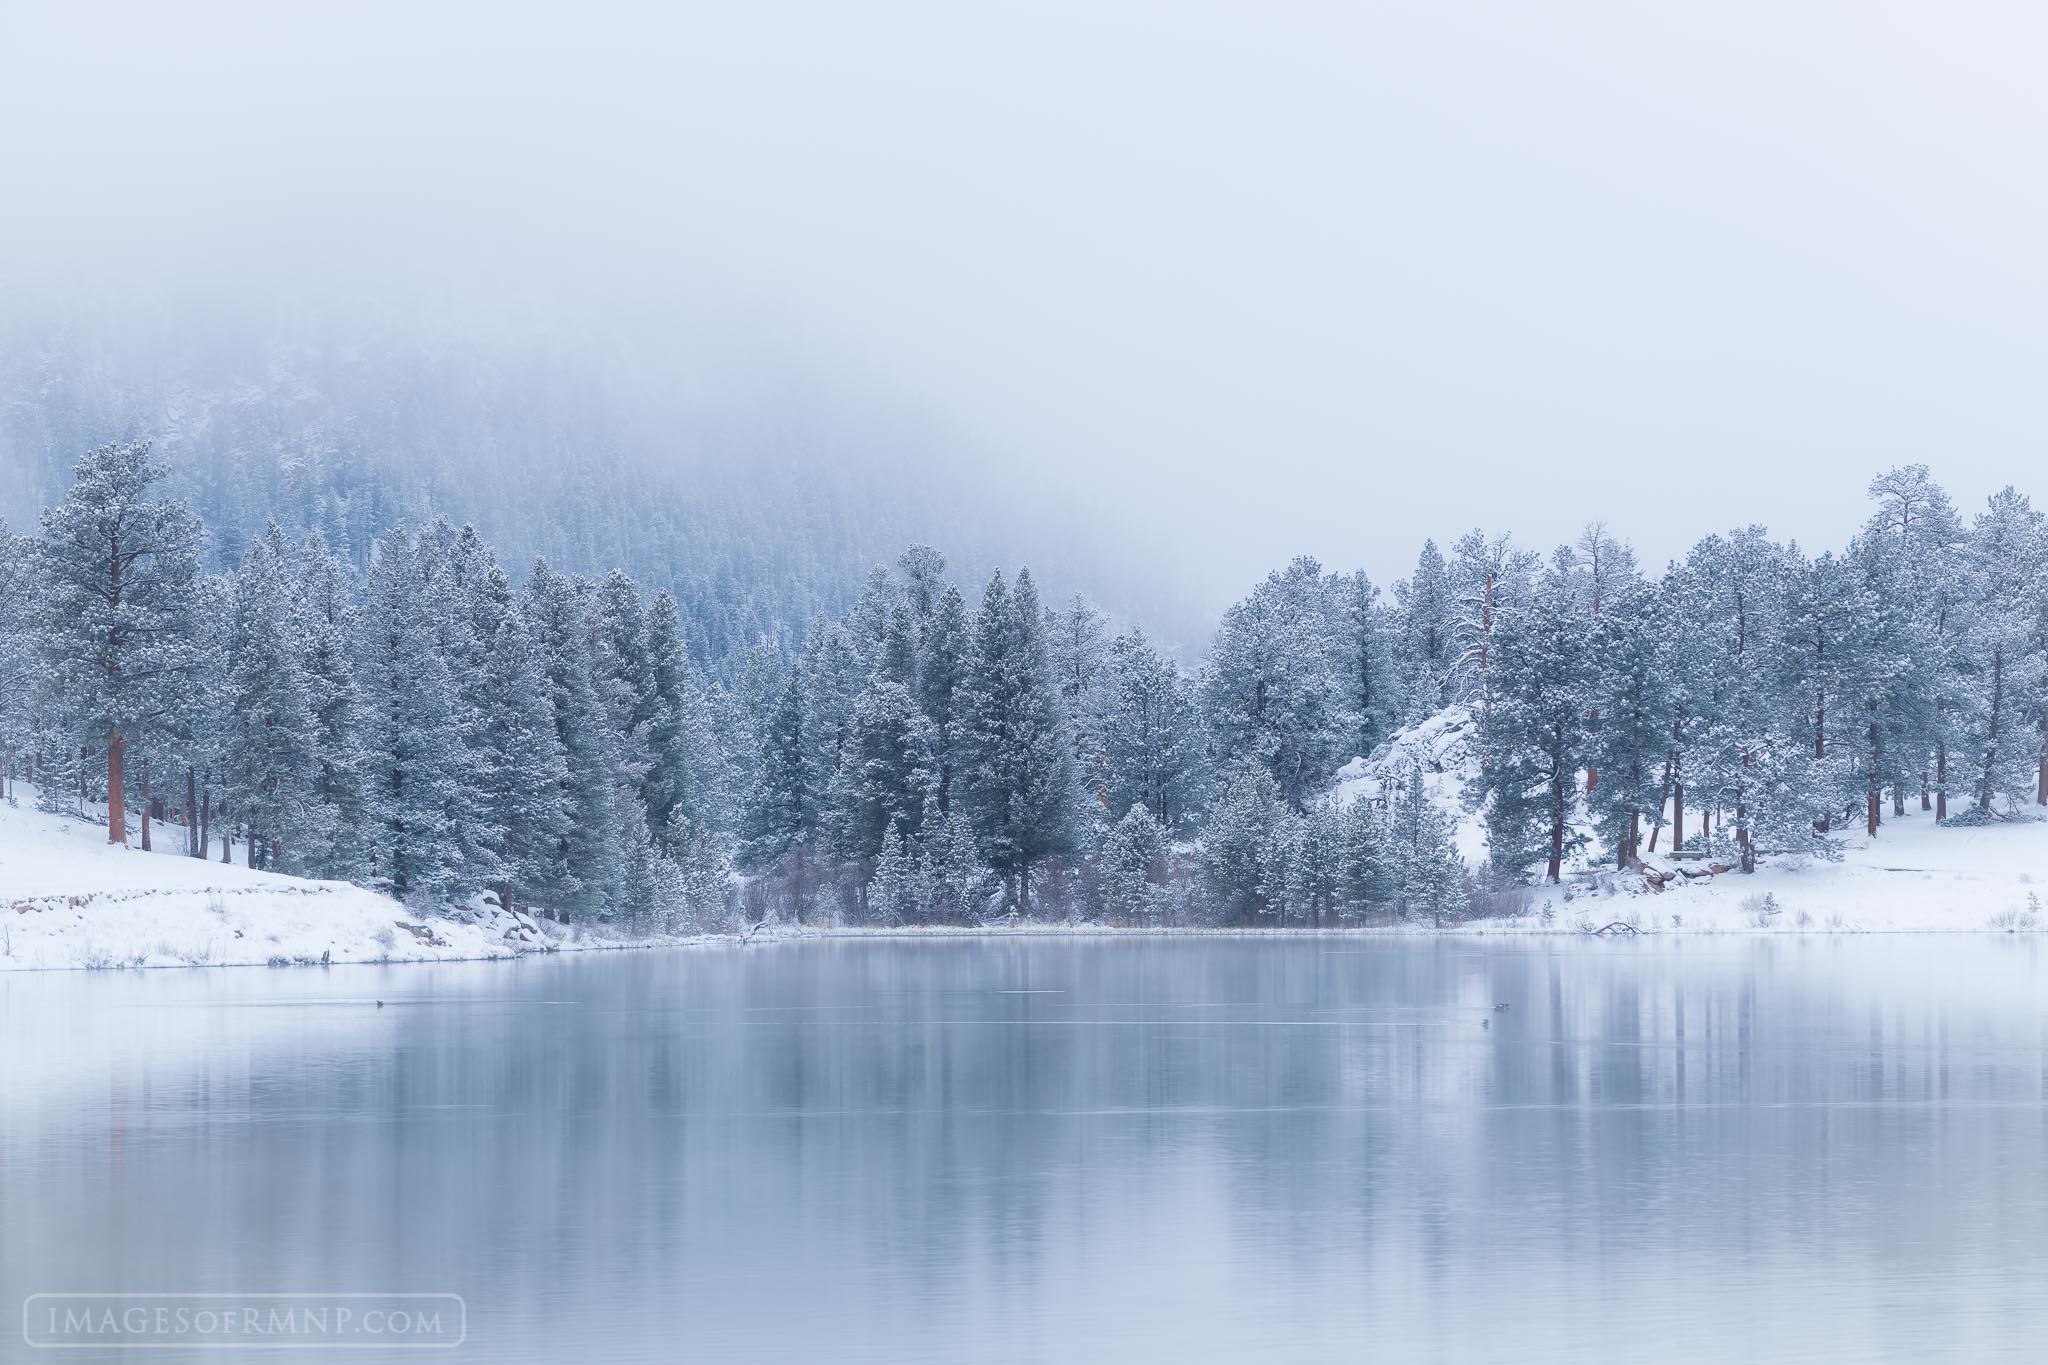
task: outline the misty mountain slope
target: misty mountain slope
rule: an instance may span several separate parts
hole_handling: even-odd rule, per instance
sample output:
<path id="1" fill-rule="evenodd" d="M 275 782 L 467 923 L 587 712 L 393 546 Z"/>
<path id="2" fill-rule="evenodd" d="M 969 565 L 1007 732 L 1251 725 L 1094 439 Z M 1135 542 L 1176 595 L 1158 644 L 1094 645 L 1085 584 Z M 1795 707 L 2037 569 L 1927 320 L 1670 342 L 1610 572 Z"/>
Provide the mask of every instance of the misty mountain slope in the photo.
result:
<path id="1" fill-rule="evenodd" d="M 359 569 L 390 526 L 438 515 L 474 523 L 521 570 L 537 555 L 571 571 L 597 575 L 619 566 L 650 588 L 670 586 L 684 603 L 691 655 L 715 673 L 757 641 L 787 651 L 815 617 L 843 612 L 875 564 L 891 564 L 910 543 L 936 544 L 970 581 L 996 567 L 1032 561 L 1055 596 L 1079 591 L 1186 640 L 1198 634 L 1198 613 L 1174 605 L 1164 581 L 1139 579 L 1100 518 L 1005 474 L 977 472 L 982 454 L 923 416 L 767 360 L 642 351 L 618 341 L 572 347 L 553 340 L 483 343 L 361 329 L 229 327 L 171 338 L 137 327 L 16 325 L 0 334 L 0 515 L 27 529 L 40 508 L 61 498 L 77 454 L 105 440 L 148 438 L 209 528 L 213 563 L 227 568 L 272 518 L 292 532 L 316 528 Z"/>

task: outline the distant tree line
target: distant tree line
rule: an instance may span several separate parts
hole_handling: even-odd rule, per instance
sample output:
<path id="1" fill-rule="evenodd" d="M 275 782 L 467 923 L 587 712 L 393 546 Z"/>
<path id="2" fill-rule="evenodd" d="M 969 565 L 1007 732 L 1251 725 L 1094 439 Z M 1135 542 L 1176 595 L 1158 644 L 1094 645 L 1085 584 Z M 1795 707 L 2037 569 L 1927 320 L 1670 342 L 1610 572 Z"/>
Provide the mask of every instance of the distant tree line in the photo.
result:
<path id="1" fill-rule="evenodd" d="M 1871 485 L 1878 511 L 1845 553 L 1811 558 L 1753 528 L 1709 538 L 1654 578 L 1600 525 L 1546 560 L 1476 531 L 1442 554 L 1432 541 L 1394 591 L 1296 559 L 1224 613 L 1206 665 L 1191 675 L 1135 628 L 1117 632 L 1083 599 L 1048 608 L 1029 571 L 993 575 L 971 600 L 928 546 L 872 572 L 841 617 L 812 623 L 795 658 L 764 639 L 719 681 L 692 663 L 684 604 L 616 572 L 594 583 L 535 560 L 516 584 L 477 532 L 438 520 L 385 532 L 358 573 L 315 532 L 293 540 L 271 525 L 249 540 L 233 573 L 203 572 L 203 526 L 159 484 L 146 444 L 95 448 L 33 537 L 0 533 L 0 782 L 29 779 L 46 807 L 81 811 L 105 802 L 110 839 L 180 839 L 185 853 L 380 887 L 425 906 L 485 896 L 551 916 L 668 929 L 777 917 L 803 922 L 968 923 L 1004 916 L 1319 926 L 1461 917 L 1486 879 L 1556 878 L 1581 855 L 1627 867 L 1666 840 L 1721 851 L 1747 871 L 1761 852 L 1822 852 L 1845 821 L 1876 833 L 1887 805 L 1984 820 L 2048 798 L 2048 527 L 2009 489 L 1965 525 L 1922 467 L 1894 470 Z M 1392 767 L 1357 801 L 1331 799 L 1338 767 L 1383 749 L 1399 728 L 1453 706 L 1474 717 L 1477 761 L 1461 800 L 1485 822 L 1492 868 L 1468 869 L 1421 769 Z"/>

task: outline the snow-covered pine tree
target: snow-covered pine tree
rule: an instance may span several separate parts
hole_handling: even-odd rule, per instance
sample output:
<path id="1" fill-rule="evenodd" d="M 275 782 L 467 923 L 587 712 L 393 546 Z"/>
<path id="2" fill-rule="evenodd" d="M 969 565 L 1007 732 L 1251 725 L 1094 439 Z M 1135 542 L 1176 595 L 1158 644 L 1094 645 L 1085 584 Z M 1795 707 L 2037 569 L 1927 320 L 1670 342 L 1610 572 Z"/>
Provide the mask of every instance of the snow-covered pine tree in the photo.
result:
<path id="1" fill-rule="evenodd" d="M 1109 651 L 1105 704 L 1100 724 L 1103 759 L 1101 802 L 1109 812 L 1141 803 L 1171 839 L 1187 834 L 1200 803 L 1204 770 L 1199 717 L 1193 690 L 1172 661 L 1161 655 L 1138 629 L 1115 639 Z"/>
<path id="2" fill-rule="evenodd" d="M 940 812 L 950 811 L 961 746 L 959 692 L 967 674 L 972 643 L 964 600 L 956 587 L 944 583 L 923 623 L 916 694 L 921 707 L 932 726 L 935 747 L 934 763 Z"/>
<path id="3" fill-rule="evenodd" d="M 33 726 L 30 707 L 35 671 L 30 625 L 32 601 L 38 587 L 32 575 L 33 542 L 14 535 L 0 518 L 0 802 L 11 797 L 21 764 L 32 749 Z"/>
<path id="4" fill-rule="evenodd" d="M 1758 762 L 1774 746 L 1774 737 L 1786 735 L 1785 715 L 1803 707 L 1803 697 L 1782 693 L 1777 663 L 1783 654 L 1787 593 L 1796 580 L 1786 554 L 1753 526 L 1703 540 L 1693 551 L 1680 578 L 1686 632 L 1681 646 L 1670 651 L 1686 668 L 1681 685 L 1686 704 L 1682 769 L 1698 810 L 1703 843 L 1727 850 L 1726 821 L 1734 819 L 1740 862 L 1753 869 L 1755 850 L 1748 845 L 1755 784 L 1764 777 Z"/>
<path id="5" fill-rule="evenodd" d="M 35 631 L 46 679 L 74 722 L 66 728 L 105 760 L 109 842 L 127 844 L 127 752 L 175 732 L 179 713 L 193 704 L 192 679 L 198 665 L 191 611 L 201 527 L 181 501 L 151 497 L 162 471 L 146 442 L 98 446 L 79 460 L 65 502 L 43 514 L 34 571 L 41 590 L 36 600 Z"/>
<path id="6" fill-rule="evenodd" d="M 876 665 L 876 675 L 910 690 L 915 690 L 918 674 L 918 647 L 919 625 L 908 602 L 898 601 L 892 609 Z"/>
<path id="7" fill-rule="evenodd" d="M 1812 749 L 1815 788 L 1822 804 L 1818 816 L 1824 829 L 1839 824 L 1846 812 L 1861 804 L 1864 788 L 1856 762 L 1859 752 L 1855 699 L 1860 695 L 1859 678 L 1867 663 L 1862 643 L 1870 611 L 1867 584 L 1848 562 L 1830 552 L 1806 562 L 1793 546 L 1788 552 L 1789 595 L 1784 650 L 1786 712 L 1794 718 L 1795 730 Z"/>
<path id="8" fill-rule="evenodd" d="M 1439 711 L 1452 700 L 1452 677 L 1458 653 L 1456 638 L 1457 611 L 1445 562 L 1434 540 L 1425 540 L 1413 575 L 1395 585 L 1396 616 L 1399 632 L 1396 665 L 1403 696 L 1404 720 L 1412 722 Z"/>
<path id="9" fill-rule="evenodd" d="M 907 841 L 921 838 L 921 819 L 927 800 L 936 796 L 931 726 L 904 685 L 877 675 L 856 703 L 847 754 L 832 782 L 829 795 L 830 822 L 838 855 L 854 863 L 860 877 L 885 850 L 885 836 L 892 827 Z"/>
<path id="10" fill-rule="evenodd" d="M 986 898 L 987 875 L 970 822 L 964 809 L 941 813 L 935 801 L 925 810 L 923 824 L 927 834 L 918 853 L 919 881 L 926 916 L 948 920 L 978 920 Z"/>
<path id="11" fill-rule="evenodd" d="M 1518 549 L 1507 534 L 1489 537 L 1476 528 L 1455 542 L 1447 572 L 1455 608 L 1455 656 L 1452 667 L 1452 696 L 1475 704 L 1484 725 L 1493 705 L 1490 675 L 1493 635 L 1502 616 L 1525 603 L 1540 560 L 1534 553 Z"/>
<path id="12" fill-rule="evenodd" d="M 591 667 L 589 622 L 579 584 L 555 572 L 545 560 L 536 560 L 521 601 L 525 623 L 547 682 L 552 718 L 565 765 L 568 826 L 555 852 L 555 864 L 544 901 L 559 914 L 597 915 L 618 904 L 623 894 L 625 847 L 619 820 L 617 740 L 598 695 Z"/>
<path id="13" fill-rule="evenodd" d="M 192 683 L 193 705 L 183 710 L 175 740 L 165 762 L 175 786 L 182 782 L 187 854 L 197 859 L 208 858 L 212 839 L 220 839 L 222 862 L 231 861 L 235 822 L 226 813 L 223 795 L 226 783 L 232 718 L 233 691 L 230 683 L 234 626 L 232 575 L 216 574 L 199 577 L 192 592 L 193 643 L 197 660 Z M 370 876 L 366 844 L 361 851 L 365 861 L 354 870 L 358 878 Z M 357 832 L 367 839 L 368 825 L 361 825 Z M 358 647 L 353 637 L 347 647 Z"/>
<path id="14" fill-rule="evenodd" d="M 1047 610 L 1046 629 L 1051 662 L 1061 698 L 1067 731 L 1073 743 L 1077 775 L 1084 788 L 1099 800 L 1104 786 L 1102 720 L 1107 657 L 1107 639 L 1102 614 L 1077 593 L 1063 610 Z"/>
<path id="15" fill-rule="evenodd" d="M 1419 765 L 1413 765 L 1394 796 L 1385 846 L 1396 902 L 1408 916 L 1428 920 L 1439 927 L 1465 914 L 1470 904 L 1467 871 L 1456 847 L 1451 820 L 1432 800 Z"/>
<path id="16" fill-rule="evenodd" d="M 1353 722 L 1349 746 L 1356 755 L 1369 756 L 1400 721 L 1400 701 L 1394 679 L 1385 608 L 1379 603 L 1380 591 L 1362 570 L 1339 579 L 1335 586 L 1339 609 L 1335 642 L 1344 689 L 1343 707 Z"/>
<path id="17" fill-rule="evenodd" d="M 882 657 L 887 645 L 891 621 L 903 599 L 903 587 L 887 568 L 877 565 L 870 568 L 862 592 L 839 625 L 855 660 L 856 680 L 849 695 L 858 698 L 861 682 L 883 667 Z"/>
<path id="18" fill-rule="evenodd" d="M 294 594 L 302 621 L 302 667 L 310 693 L 314 718 L 312 800 L 322 813 L 320 837 L 296 840 L 301 853 L 322 878 L 355 880 L 369 875 L 370 804 L 368 786 L 369 756 L 365 750 L 362 708 L 351 651 L 361 629 L 345 565 L 331 552 L 323 536 L 316 530 L 300 550 Z"/>
<path id="19" fill-rule="evenodd" d="M 688 884 L 694 875 L 685 865 L 693 853 L 670 842 L 672 837 L 693 841 L 734 822 L 723 814 L 732 790 L 725 757 L 713 719 L 713 702 L 698 684 L 684 650 L 675 598 L 665 589 L 657 594 L 647 613 L 648 654 L 653 679 L 656 707 L 648 741 L 651 763 L 644 785 L 648 819 L 656 843 L 682 866 Z"/>
<path id="20" fill-rule="evenodd" d="M 726 838 L 706 820 L 692 819 L 679 807 L 671 816 L 664 836 L 657 841 L 676 870 L 678 902 L 687 921 L 701 932 L 729 925 L 730 860 Z"/>
<path id="21" fill-rule="evenodd" d="M 845 761 L 852 734 L 854 708 L 866 685 L 870 666 L 854 636 L 844 623 L 816 622 L 797 661 L 796 675 L 804 692 L 805 731 L 819 747 L 816 762 L 824 781 L 828 786 Z"/>
<path id="22" fill-rule="evenodd" d="M 900 924 L 916 922 L 922 918 L 923 900 L 919 883 L 917 862 L 902 828 L 893 818 L 884 832 L 867 892 L 870 914 L 883 922 Z"/>
<path id="23" fill-rule="evenodd" d="M 472 527 L 455 528 L 445 517 L 437 517 L 418 534 L 414 554 L 422 581 L 422 609 L 433 626 L 436 643 L 455 688 L 455 715 L 462 753 L 475 753 L 489 700 L 481 693 L 482 663 L 494 617 L 478 599 L 486 590 L 497 562 Z M 452 832 L 457 844 L 458 879 L 452 894 L 465 896 L 496 879 L 495 851 L 501 836 L 476 817 L 482 805 L 478 768 L 464 761 L 452 772 Z"/>
<path id="24" fill-rule="evenodd" d="M 1104 827 L 1097 848 L 1097 889 L 1099 913 L 1122 922 L 1146 922 L 1158 919 L 1165 907 L 1164 887 L 1157 885 L 1167 846 L 1166 830 L 1143 804 L 1133 804 L 1121 819 Z"/>
<path id="25" fill-rule="evenodd" d="M 1909 784 L 1916 782 L 1922 810 L 1933 809 L 1939 799 L 1940 815 L 1946 816 L 1946 771 L 1956 705 L 1956 629 L 1963 619 L 1959 607 L 1967 592 L 1967 568 L 1961 553 L 1966 534 L 1951 501 L 1922 464 L 1893 468 L 1871 480 L 1869 495 L 1879 505 L 1862 534 L 1868 553 L 1882 562 L 1878 571 L 1906 614 L 1913 657 L 1897 676 L 1901 703 L 1895 712 L 1907 721 L 1894 742 Z"/>
<path id="26" fill-rule="evenodd" d="M 762 727 L 762 747 L 757 778 L 750 790 L 741 831 L 743 864 L 752 871 L 778 873 L 783 879 L 797 924 L 803 923 L 823 818 L 822 803 L 832 774 L 822 768 L 822 752 L 810 731 L 805 688 L 793 672 Z"/>
<path id="27" fill-rule="evenodd" d="M 312 851 L 327 847 L 333 836 L 326 809 L 315 799 L 317 719 L 311 688 L 302 664 L 307 648 L 282 534 L 274 524 L 248 547 L 234 579 L 227 782 L 227 798 L 241 814 L 249 833 L 249 865 L 310 872 L 310 860 L 300 852 L 301 839 Z"/>
<path id="28" fill-rule="evenodd" d="M 929 545 L 912 545 L 899 559 L 898 566 L 904 582 L 905 599 L 920 626 L 928 620 L 948 586 L 945 576 L 947 561 L 942 553 Z"/>
<path id="29" fill-rule="evenodd" d="M 1547 881 L 1558 881 L 1564 858 L 1574 845 L 1568 821 L 1587 747 L 1586 722 L 1595 695 L 1586 619 L 1577 608 L 1569 583 L 1554 570 L 1545 574 L 1529 600 L 1506 609 L 1495 619 L 1488 644 L 1492 715 L 1480 737 L 1491 789 L 1486 821 L 1494 860 L 1501 871 L 1519 874 L 1541 859 Z"/>
<path id="30" fill-rule="evenodd" d="M 478 626 L 491 632 L 476 684 L 481 700 L 481 722 L 471 757 L 480 798 L 478 825 L 487 832 L 492 864 L 488 874 L 504 909 L 511 910 L 565 890 L 561 873 L 572 817 L 569 776 L 552 703 L 550 682 L 502 570 L 494 571 L 479 599 L 485 613 Z"/>
<path id="31" fill-rule="evenodd" d="M 463 772 L 468 759 L 460 698 L 429 609 L 426 578 L 413 535 L 401 525 L 378 542 L 370 575 L 359 666 L 372 762 L 372 805 L 377 821 L 374 842 L 376 874 L 401 898 L 424 903 L 444 901 L 456 893 L 464 872 L 463 840 L 456 824 L 475 815 L 463 805 L 467 786 Z"/>
<path id="32" fill-rule="evenodd" d="M 1266 912 L 1267 868 L 1278 821 L 1287 813 L 1271 775 L 1262 765 L 1247 764 L 1226 783 L 1209 811 L 1198 860 L 1198 878 L 1207 902 L 1225 922 L 1258 918 Z"/>
<path id="33" fill-rule="evenodd" d="M 1572 548 L 1572 555 L 1588 610 L 1595 616 L 1602 614 L 1608 604 L 1641 580 L 1635 553 L 1630 545 L 1612 534 L 1605 522 L 1596 520 L 1587 524 Z"/>
<path id="34" fill-rule="evenodd" d="M 660 704 L 644 611 L 637 586 L 622 572 L 614 570 L 599 584 L 591 598 L 591 668 L 593 684 L 611 732 L 618 764 L 617 783 L 643 799 L 647 776 L 655 762 L 651 744 Z M 644 810 L 638 818 L 648 824 Z"/>
<path id="35" fill-rule="evenodd" d="M 1007 589 L 999 572 L 991 578 L 975 625 L 969 667 L 959 692 L 961 767 L 970 812 L 984 857 L 1005 880 L 1010 903 L 1021 914 L 1029 911 L 1031 873 L 1039 863 L 1073 850 L 1076 794 L 1071 746 L 1064 729 L 1064 715 L 1045 639 L 1042 609 L 1028 568 L 1019 571 L 1014 591 Z"/>
<path id="36" fill-rule="evenodd" d="M 1586 762 L 1601 774 L 1585 796 L 1602 841 L 1620 867 L 1629 867 L 1640 857 L 1647 834 L 1661 819 L 1663 768 L 1672 727 L 1670 679 L 1664 641 L 1671 617 L 1656 587 L 1638 581 L 1606 596 L 1593 630 L 1591 653 L 1595 707 L 1590 715 Z"/>
<path id="37" fill-rule="evenodd" d="M 1344 810 L 1339 838 L 1340 916 L 1361 919 L 1383 912 L 1395 896 L 1396 890 L 1385 821 L 1373 798 L 1362 796 Z"/>
<path id="38" fill-rule="evenodd" d="M 1344 683 L 1338 672 L 1329 586 L 1315 560 L 1303 556 L 1259 585 L 1248 598 L 1225 611 L 1201 690 L 1217 767 L 1227 771 L 1249 761 L 1265 767 L 1289 805 L 1299 811 L 1326 784 L 1343 757 L 1354 727 L 1344 708 Z"/>
<path id="39" fill-rule="evenodd" d="M 2001 802 L 2033 801 L 2039 749 L 2028 708 L 2043 686 L 2044 662 L 2033 629 L 2048 537 L 2042 517 L 2024 496 L 2008 487 L 1993 495 L 1971 527 L 1969 550 L 1975 588 L 1963 634 L 1962 729 L 1969 761 L 1970 797 L 1978 810 L 1988 814 Z"/>
<path id="40" fill-rule="evenodd" d="M 1281 928 L 1295 918 L 1310 928 L 1334 924 L 1343 888 L 1343 829 L 1334 804 L 1326 800 L 1301 813 L 1282 816 L 1267 867 L 1267 899 Z"/>

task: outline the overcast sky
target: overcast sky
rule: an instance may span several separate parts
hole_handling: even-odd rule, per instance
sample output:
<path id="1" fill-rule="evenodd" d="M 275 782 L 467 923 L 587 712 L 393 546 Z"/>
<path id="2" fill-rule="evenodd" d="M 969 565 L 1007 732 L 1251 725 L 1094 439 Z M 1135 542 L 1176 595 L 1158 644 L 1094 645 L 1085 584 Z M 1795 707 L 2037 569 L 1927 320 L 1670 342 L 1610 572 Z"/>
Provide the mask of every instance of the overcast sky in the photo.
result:
<path id="1" fill-rule="evenodd" d="M 321 295 L 498 323 L 554 315 L 704 318 L 916 403 L 1075 496 L 1119 501 L 1162 528 L 1188 576 L 1222 591 L 1300 550 L 1386 578 L 1404 571 L 1422 534 L 1501 526 L 1542 547 L 1604 517 L 1657 563 L 1705 531 L 1755 519 L 1810 543 L 1839 541 L 1860 519 L 1868 474 L 1893 463 L 1927 461 L 1969 508 L 2000 483 L 2033 483 L 2048 428 L 2047 8 L 2024 4 L 1254 3 L 593 3 L 3 3 L 0 15 L 0 282 L 55 296 L 170 288 L 249 298 Z"/>

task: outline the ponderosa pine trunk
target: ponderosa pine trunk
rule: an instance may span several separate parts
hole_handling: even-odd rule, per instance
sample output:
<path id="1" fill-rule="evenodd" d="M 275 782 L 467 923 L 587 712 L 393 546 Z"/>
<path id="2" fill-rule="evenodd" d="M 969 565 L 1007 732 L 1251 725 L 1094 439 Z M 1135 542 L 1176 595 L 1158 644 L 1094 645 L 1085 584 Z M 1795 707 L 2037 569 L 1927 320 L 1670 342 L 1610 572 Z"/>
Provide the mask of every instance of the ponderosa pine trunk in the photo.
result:
<path id="1" fill-rule="evenodd" d="M 140 779 L 141 796 L 140 815 L 141 849 L 146 852 L 152 850 L 152 798 L 149 759 L 146 753 L 142 760 Z"/>
<path id="2" fill-rule="evenodd" d="M 1556 884 L 1560 879 L 1565 823 L 1565 796 L 1567 785 L 1567 777 L 1560 775 L 1553 778 L 1553 813 L 1547 874 L 1549 881 Z"/>
<path id="3" fill-rule="evenodd" d="M 1667 750 L 1659 806 L 1660 818 L 1671 795 L 1673 782 L 1675 750 Z M 1662 826 L 1653 828 L 1649 844 L 1649 852 L 1655 852 Z"/>
<path id="4" fill-rule="evenodd" d="M 2037 805 L 2048 806 L 2048 714 L 2044 714 L 2037 722 L 2041 747 L 2037 762 Z"/>
<path id="5" fill-rule="evenodd" d="M 106 750 L 108 797 L 108 843 L 126 846 L 127 840 L 125 813 L 124 769 L 125 741 L 117 729 L 110 735 Z"/>

